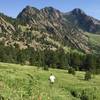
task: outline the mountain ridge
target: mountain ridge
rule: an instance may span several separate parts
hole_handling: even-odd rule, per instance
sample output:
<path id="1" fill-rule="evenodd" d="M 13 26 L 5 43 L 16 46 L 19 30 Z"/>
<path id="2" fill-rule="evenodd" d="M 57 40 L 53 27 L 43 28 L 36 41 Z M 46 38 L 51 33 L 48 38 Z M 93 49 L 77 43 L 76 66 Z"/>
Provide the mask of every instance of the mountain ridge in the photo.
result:
<path id="1" fill-rule="evenodd" d="M 54 9 L 58 11 L 63 14 L 65 18 L 68 18 L 66 19 L 75 25 L 79 28 L 86 32 L 94 33 L 99 34 L 100 32 L 100 20 L 94 17 L 90 16 L 90 15 L 85 13 L 85 11 L 83 11 L 83 10 L 79 8 L 75 8 L 72 10 L 67 12 L 63 12 L 51 6 L 49 6 L 39 9 L 35 7 L 33 7 L 29 5 L 27 5 L 22 11 L 22 13 L 25 9 L 30 8 L 30 9 L 33 8 L 31 9 L 35 8 L 33 9 L 38 11 L 37 12 L 47 8 L 49 9 L 50 8 Z M 19 13 L 16 18 L 10 17 L 2 13 L 0 13 L 0 17 L 1 15 L 1 14 L 12 19 L 17 19 L 17 17 L 21 14 Z M 79 14 L 80 11 L 82 16 L 80 16 L 80 12 Z M 83 20 L 83 22 L 80 21 Z M 76 17 L 78 16 L 79 18 Z M 81 25 L 84 24 L 86 25 Z M 76 12 L 77 14 L 75 14 Z M 78 15 L 76 16 L 74 15 Z M 69 18 L 70 17 L 72 18 Z M 81 18 L 82 17 L 84 18 Z M 83 23 L 84 22 L 86 23 Z"/>
<path id="2" fill-rule="evenodd" d="M 18 14 L 18 17 L 17 17 L 20 21 L 27 22 L 25 23 L 30 25 L 28 26 L 33 26 L 31 27 L 38 25 L 36 26 L 40 29 L 37 30 L 44 30 L 48 33 L 49 33 L 54 36 L 56 36 L 59 41 L 62 40 L 64 40 L 60 42 L 64 42 L 65 45 L 66 42 L 70 42 L 74 47 L 82 49 L 80 48 L 87 48 L 88 43 L 87 45 L 86 41 L 87 41 L 85 38 L 81 38 L 81 34 L 84 37 L 86 36 L 74 26 L 67 20 L 64 18 L 62 12 L 61 12 L 58 10 L 52 7 L 46 7 L 40 10 L 38 10 L 38 13 L 36 11 L 36 10 L 35 8 L 34 11 L 35 12 L 34 15 L 31 14 L 33 13 L 28 14 L 30 13 L 27 13 L 28 10 L 32 10 L 28 12 L 31 12 L 33 10 L 32 6 L 31 8 L 30 6 L 29 9 L 27 7 L 26 11 L 23 12 L 23 10 L 20 14 L 21 15 L 20 18 Z M 78 36 L 82 39 L 78 39 L 77 37 Z M 84 46 L 81 44 L 85 44 Z M 31 18 L 29 17 L 32 16 Z M 77 43 L 79 42 L 80 44 Z M 35 19 L 34 17 L 35 16 Z"/>
<path id="3" fill-rule="evenodd" d="M 12 25 L 15 30 L 15 31 L 10 32 L 12 33 L 9 39 L 7 40 L 8 33 L 4 31 L 1 31 L 4 33 L 2 34 L 7 34 L 7 36 L 0 37 L 1 38 L 5 38 L 5 42 L 7 42 L 7 44 L 15 46 L 13 45 L 16 43 L 18 43 L 18 45 L 23 45 L 23 49 L 25 47 L 26 49 L 29 45 L 30 46 L 34 47 L 35 44 L 35 48 L 37 47 L 36 45 L 38 45 L 38 47 L 45 48 L 46 45 L 46 49 L 48 46 L 58 49 L 55 47 L 59 45 L 53 46 L 56 44 L 54 44 L 50 41 L 54 41 L 59 43 L 60 45 L 69 47 L 73 48 L 87 52 L 90 52 L 91 50 L 90 46 L 89 45 L 89 39 L 87 35 L 85 34 L 84 33 L 82 27 L 80 27 L 69 19 L 70 15 L 72 19 L 74 13 L 76 15 L 74 16 L 81 14 L 79 15 L 83 15 L 81 16 L 85 15 L 87 19 L 88 16 L 83 12 L 83 11 L 78 8 L 75 9 L 69 13 L 63 13 L 56 9 L 52 7 L 46 7 L 40 10 L 34 7 L 28 6 L 26 6 L 19 14 L 16 19 L 10 20 L 8 16 L 8 20 L 6 20 L 4 16 L 1 16 L 6 22 Z M 98 20 L 97 20 L 92 17 L 92 23 L 97 21 L 99 26 L 99 24 Z M 9 26 L 5 26 L 4 29 L 8 29 L 8 31 L 11 31 L 11 27 L 10 29 Z M 2 27 L 2 24 L 6 24 L 4 23 L 3 22 L 0 27 Z M 2 30 L 2 28 L 0 29 Z M 90 22 L 90 19 L 89 20 Z M 50 44 L 47 44 L 48 43 Z"/>

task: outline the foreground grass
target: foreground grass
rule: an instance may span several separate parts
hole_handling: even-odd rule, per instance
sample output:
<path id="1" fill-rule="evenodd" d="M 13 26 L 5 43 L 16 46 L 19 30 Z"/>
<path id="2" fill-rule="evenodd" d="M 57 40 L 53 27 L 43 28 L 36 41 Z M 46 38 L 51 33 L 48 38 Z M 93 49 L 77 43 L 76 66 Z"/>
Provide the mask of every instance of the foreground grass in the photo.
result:
<path id="1" fill-rule="evenodd" d="M 0 100 L 87 100 L 87 99 L 82 99 L 81 96 L 84 90 L 86 92 L 85 96 L 88 96 L 88 99 L 89 100 L 100 100 L 100 76 L 95 76 L 89 81 L 84 81 L 84 72 L 77 72 L 75 76 L 68 74 L 66 70 L 64 70 L 50 69 L 49 71 L 45 71 L 41 69 L 37 69 L 36 67 L 32 66 L 24 66 L 13 64 L 8 64 L 0 63 L 0 98 L 4 98 Z M 55 84 L 51 86 L 48 79 L 50 74 L 51 73 L 52 73 L 56 76 L 56 80 Z"/>

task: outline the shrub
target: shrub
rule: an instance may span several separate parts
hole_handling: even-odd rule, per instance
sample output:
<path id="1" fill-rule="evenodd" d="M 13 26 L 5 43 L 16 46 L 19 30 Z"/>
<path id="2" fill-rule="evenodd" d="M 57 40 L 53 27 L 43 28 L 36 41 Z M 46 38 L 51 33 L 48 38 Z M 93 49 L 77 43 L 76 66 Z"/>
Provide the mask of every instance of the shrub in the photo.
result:
<path id="1" fill-rule="evenodd" d="M 4 100 L 4 98 L 0 93 L 0 100 Z"/>
<path id="2" fill-rule="evenodd" d="M 47 71 L 49 70 L 48 66 L 44 66 L 43 69 Z"/>
<path id="3" fill-rule="evenodd" d="M 68 73 L 74 75 L 75 75 L 75 69 L 71 67 L 68 69 Z"/>
<path id="4" fill-rule="evenodd" d="M 95 91 L 89 90 L 83 90 L 80 97 L 80 100 L 96 100 L 96 97 L 94 93 L 95 93 Z"/>
<path id="5" fill-rule="evenodd" d="M 100 73 L 100 68 L 98 69 L 96 69 L 95 74 L 99 75 Z"/>
<path id="6" fill-rule="evenodd" d="M 91 79 L 91 72 L 87 71 L 85 74 L 85 80 L 87 80 L 87 81 Z"/>
<path id="7" fill-rule="evenodd" d="M 72 96 L 77 98 L 78 96 L 78 92 L 75 90 L 71 90 L 70 92 Z"/>
<path id="8" fill-rule="evenodd" d="M 88 96 L 84 90 L 83 89 L 80 99 L 83 100 L 89 100 L 88 97 Z"/>
<path id="9" fill-rule="evenodd" d="M 76 89 L 72 89 L 70 92 L 72 96 L 80 100 L 96 100 L 96 96 L 95 91 L 96 90 L 92 89 L 86 88 L 88 89 L 80 90 Z"/>

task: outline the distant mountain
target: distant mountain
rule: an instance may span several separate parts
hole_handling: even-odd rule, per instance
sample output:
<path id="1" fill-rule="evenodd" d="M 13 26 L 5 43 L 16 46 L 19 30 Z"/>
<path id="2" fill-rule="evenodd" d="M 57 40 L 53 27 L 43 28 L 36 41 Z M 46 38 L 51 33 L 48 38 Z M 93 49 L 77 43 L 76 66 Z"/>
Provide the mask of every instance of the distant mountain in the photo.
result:
<path id="1" fill-rule="evenodd" d="M 75 9 L 67 13 L 64 13 L 64 17 L 72 23 L 74 24 L 79 28 L 87 32 L 96 33 L 100 34 L 100 20 L 98 20 L 86 14 L 85 12 L 78 8 Z"/>
<path id="2" fill-rule="evenodd" d="M 24 49 L 30 47 L 32 47 L 36 49 L 40 49 L 43 50 L 48 48 L 54 50 L 55 50 L 61 47 L 61 48 L 66 49 L 72 48 L 73 49 L 78 49 L 76 50 L 87 52 L 85 53 L 91 52 L 90 44 L 89 43 L 89 39 L 88 35 L 84 34 L 84 33 L 82 30 L 89 32 L 99 33 L 100 27 L 99 28 L 100 22 L 100 21 L 91 17 L 86 15 L 83 11 L 79 9 L 75 9 L 72 11 L 67 13 L 63 13 L 56 9 L 52 7 L 46 7 L 40 10 L 36 8 L 30 6 L 26 6 L 19 14 L 16 19 L 6 16 L 2 14 L 0 16 L 0 39 L 1 43 L 3 40 L 4 45 L 7 46 L 12 45 L 14 48 L 16 44 L 18 45 L 20 49 Z"/>
<path id="3" fill-rule="evenodd" d="M 37 9 L 29 6 L 25 7 L 27 8 L 24 8 L 22 12 L 18 15 L 17 19 L 25 25 L 27 25 L 27 24 L 34 29 L 36 27 L 38 31 L 42 31 L 47 33 L 49 36 L 51 38 L 56 41 L 60 41 L 59 42 L 64 44 L 65 45 L 76 48 L 82 50 L 86 50 L 87 52 L 89 48 L 88 47 L 88 37 L 81 32 L 80 30 L 67 20 L 64 18 L 63 13 L 56 9 L 52 7 L 46 7 L 40 10 Z"/>

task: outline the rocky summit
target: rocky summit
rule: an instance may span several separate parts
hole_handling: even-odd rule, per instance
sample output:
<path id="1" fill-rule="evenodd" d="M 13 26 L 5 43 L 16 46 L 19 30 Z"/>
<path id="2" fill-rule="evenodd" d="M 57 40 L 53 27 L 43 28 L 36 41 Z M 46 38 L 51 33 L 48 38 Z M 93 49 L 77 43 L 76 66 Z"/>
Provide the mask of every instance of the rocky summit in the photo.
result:
<path id="1" fill-rule="evenodd" d="M 78 8 L 75 8 L 75 9 L 69 12 L 65 13 L 64 12 L 64 17 L 67 17 L 65 18 L 76 25 L 76 26 L 84 31 L 88 32 L 95 33 L 99 34 L 100 32 L 100 21 L 88 15 L 82 10 Z"/>

